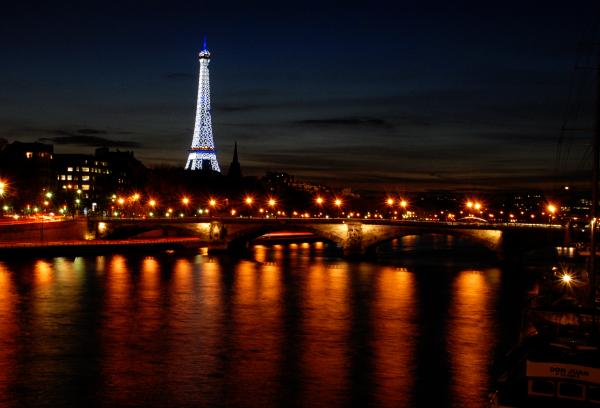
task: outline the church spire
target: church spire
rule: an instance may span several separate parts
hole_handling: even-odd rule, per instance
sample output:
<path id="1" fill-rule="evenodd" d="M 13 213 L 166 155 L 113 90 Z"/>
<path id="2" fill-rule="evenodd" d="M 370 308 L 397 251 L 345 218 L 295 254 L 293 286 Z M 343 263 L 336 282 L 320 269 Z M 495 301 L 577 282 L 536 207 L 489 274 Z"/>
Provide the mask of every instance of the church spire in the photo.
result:
<path id="1" fill-rule="evenodd" d="M 228 177 L 236 179 L 240 179 L 242 178 L 241 167 L 238 158 L 237 140 L 234 145 L 234 149 L 233 158 L 228 170 Z"/>

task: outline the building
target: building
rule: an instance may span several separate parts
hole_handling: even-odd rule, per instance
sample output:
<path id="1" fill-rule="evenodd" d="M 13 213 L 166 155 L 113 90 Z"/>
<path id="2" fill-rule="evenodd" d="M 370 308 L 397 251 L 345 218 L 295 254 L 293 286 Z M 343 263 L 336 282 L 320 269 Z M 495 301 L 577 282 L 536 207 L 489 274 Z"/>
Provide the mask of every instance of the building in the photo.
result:
<path id="1" fill-rule="evenodd" d="M 113 194 L 127 192 L 143 187 L 146 168 L 140 161 L 135 158 L 132 151 L 111 151 L 107 148 L 97 148 L 94 155 L 80 154 L 55 154 L 54 170 L 56 185 L 57 198 L 68 205 L 72 202 L 83 207 L 93 208 L 97 205 L 102 207 Z"/>
<path id="2" fill-rule="evenodd" d="M 3 146 L 0 151 L 0 178 L 6 182 L 7 186 L 5 194 L 6 198 L 14 205 L 34 205 L 42 200 L 43 194 L 53 186 L 53 165 L 54 153 L 53 146 L 41 143 L 30 143 L 14 142 Z"/>
<path id="3" fill-rule="evenodd" d="M 107 185 L 111 172 L 108 161 L 99 159 L 93 155 L 79 154 L 56 154 L 54 162 L 54 171 L 56 179 L 57 190 L 67 192 L 80 190 L 84 198 L 96 199 L 98 194 L 103 190 L 103 187 Z"/>

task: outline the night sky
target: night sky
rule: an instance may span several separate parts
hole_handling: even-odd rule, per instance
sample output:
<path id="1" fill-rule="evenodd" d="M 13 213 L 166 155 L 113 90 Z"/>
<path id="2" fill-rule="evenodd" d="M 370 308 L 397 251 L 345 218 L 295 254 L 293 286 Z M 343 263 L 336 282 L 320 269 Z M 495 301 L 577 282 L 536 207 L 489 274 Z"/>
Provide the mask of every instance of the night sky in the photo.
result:
<path id="1" fill-rule="evenodd" d="M 54 142 L 56 152 L 92 153 L 99 144 L 134 152 L 148 166 L 163 164 L 184 166 L 193 131 L 199 66 L 197 57 L 205 34 L 212 57 L 210 66 L 214 139 L 222 169 L 229 167 L 234 141 L 238 141 L 244 175 L 261 175 L 267 170 L 284 170 L 304 180 L 360 189 L 401 190 L 536 187 L 552 188 L 558 181 L 579 178 L 589 165 L 589 135 L 593 71 L 584 69 L 592 50 L 599 10 L 594 1 L 555 2 L 374 2 L 137 2 L 57 4 L 47 3 L 4 6 L 0 14 L 0 139 Z M 559 150 L 563 161 L 557 165 L 557 147 L 566 111 L 579 118 L 567 124 L 584 132 L 565 132 Z M 581 113 L 570 107 L 580 94 Z"/>

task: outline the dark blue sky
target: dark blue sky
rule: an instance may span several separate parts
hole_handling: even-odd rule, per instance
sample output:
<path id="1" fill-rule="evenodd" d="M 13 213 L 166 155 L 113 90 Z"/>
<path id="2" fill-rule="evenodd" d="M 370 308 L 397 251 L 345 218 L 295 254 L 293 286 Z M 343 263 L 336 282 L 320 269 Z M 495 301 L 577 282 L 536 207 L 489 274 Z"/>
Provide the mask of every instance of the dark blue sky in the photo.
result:
<path id="1" fill-rule="evenodd" d="M 337 185 L 388 190 L 416 190 L 430 188 L 476 188 L 527 186 L 552 186 L 557 176 L 570 177 L 586 167 L 587 135 L 567 135 L 571 163 L 556 173 L 556 151 L 580 42 L 595 40 L 591 29 L 599 17 L 595 1 L 556 2 L 532 2 L 310 2 L 145 2 L 36 4 L 14 5 L 2 10 L 0 18 L 0 138 L 26 141 L 53 140 L 57 152 L 90 152 L 107 138 L 112 146 L 132 150 L 148 165 L 163 164 L 184 165 L 193 133 L 198 67 L 197 55 L 205 33 L 212 56 L 210 70 L 215 144 L 222 167 L 229 166 L 234 141 L 238 141 L 243 170 L 247 175 L 261 175 L 266 170 L 283 169 L 303 179 Z M 576 127 L 590 127 L 585 111 Z"/>

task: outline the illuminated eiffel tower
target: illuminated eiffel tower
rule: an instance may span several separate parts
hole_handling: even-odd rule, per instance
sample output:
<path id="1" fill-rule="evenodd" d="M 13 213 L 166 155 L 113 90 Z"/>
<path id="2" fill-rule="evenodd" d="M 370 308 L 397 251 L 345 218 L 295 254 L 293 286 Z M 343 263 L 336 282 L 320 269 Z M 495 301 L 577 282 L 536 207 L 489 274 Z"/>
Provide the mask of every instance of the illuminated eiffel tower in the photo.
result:
<path id="1" fill-rule="evenodd" d="M 208 67 L 210 60 L 210 53 L 207 49 L 205 37 L 204 42 L 204 48 L 199 54 L 200 69 L 198 95 L 195 124 L 192 143 L 186 165 L 185 169 L 195 170 L 210 169 L 217 172 L 221 171 L 216 157 L 213 138 L 211 117 L 210 98 L 210 90 L 209 71 Z"/>

